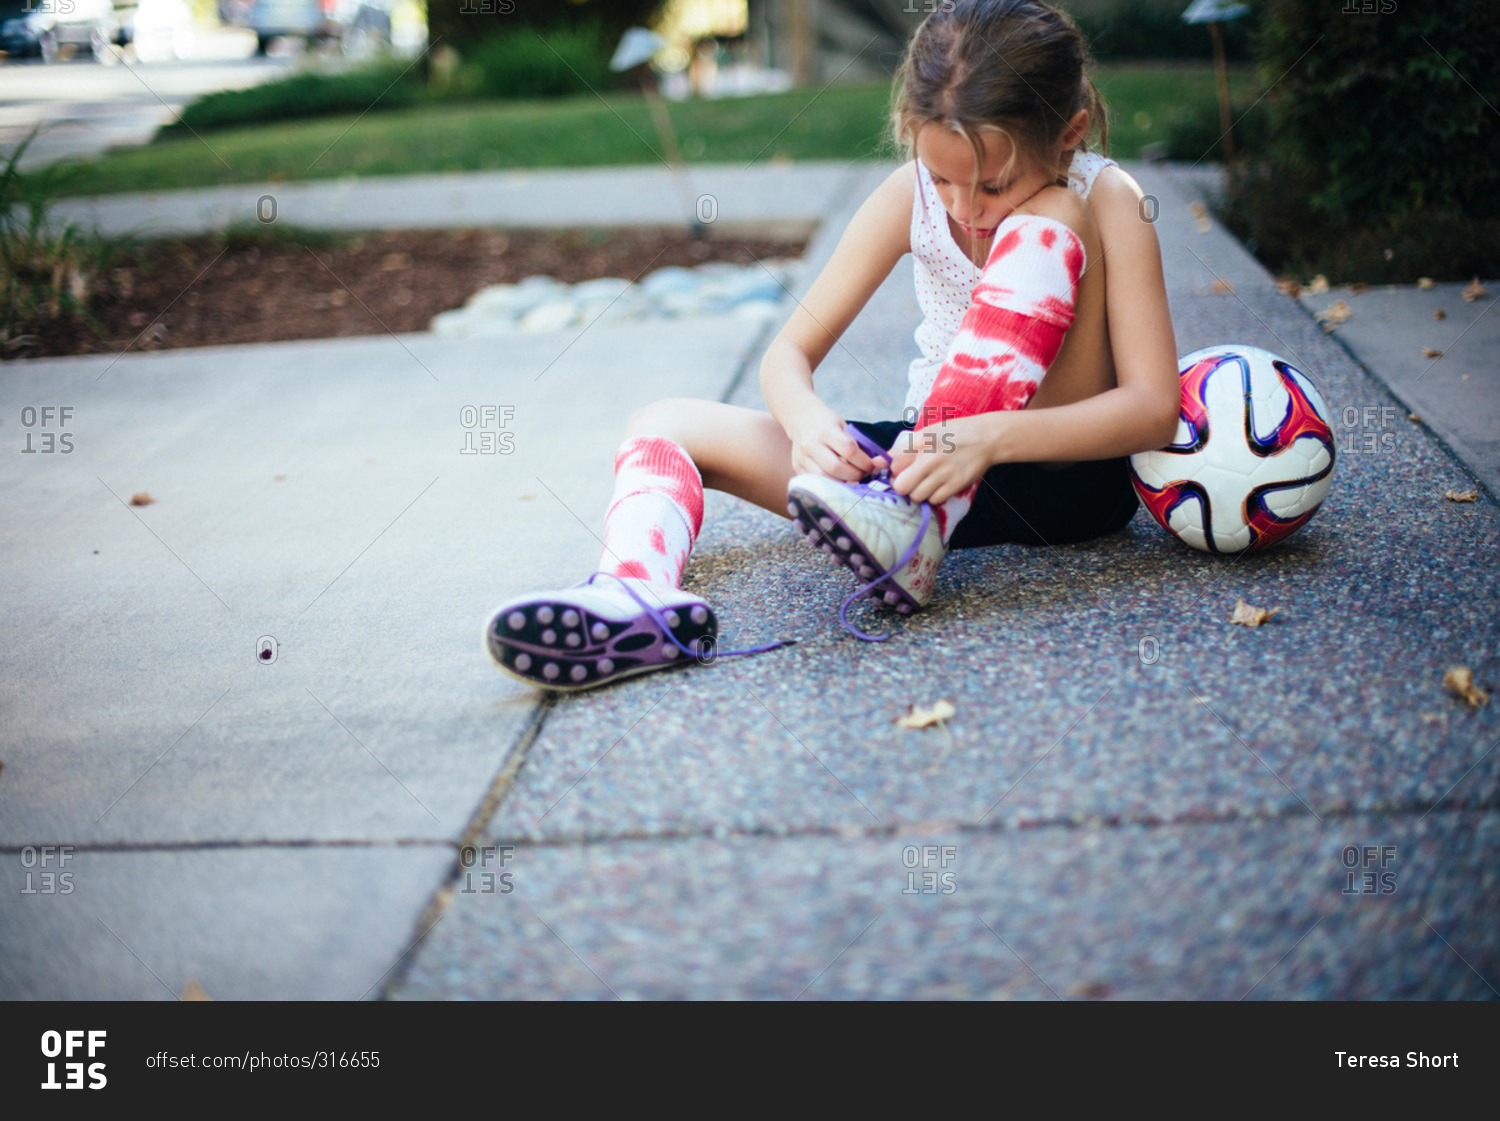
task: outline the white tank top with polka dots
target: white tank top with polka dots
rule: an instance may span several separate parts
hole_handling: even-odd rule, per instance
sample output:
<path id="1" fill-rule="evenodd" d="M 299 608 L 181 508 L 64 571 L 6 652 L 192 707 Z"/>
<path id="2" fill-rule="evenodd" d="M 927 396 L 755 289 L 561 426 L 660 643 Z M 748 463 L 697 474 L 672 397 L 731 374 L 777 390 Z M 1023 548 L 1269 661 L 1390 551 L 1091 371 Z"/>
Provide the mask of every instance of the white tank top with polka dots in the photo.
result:
<path id="1" fill-rule="evenodd" d="M 922 354 L 909 367 L 909 391 L 905 402 L 909 417 L 926 402 L 945 357 L 972 299 L 972 294 L 981 272 L 952 237 L 946 212 L 925 165 L 915 160 L 917 189 L 914 196 L 910 233 L 917 299 L 924 316 L 914 335 Z M 1099 172 L 1116 162 L 1097 154 L 1074 150 L 1068 169 L 1068 186 L 1086 199 Z"/>

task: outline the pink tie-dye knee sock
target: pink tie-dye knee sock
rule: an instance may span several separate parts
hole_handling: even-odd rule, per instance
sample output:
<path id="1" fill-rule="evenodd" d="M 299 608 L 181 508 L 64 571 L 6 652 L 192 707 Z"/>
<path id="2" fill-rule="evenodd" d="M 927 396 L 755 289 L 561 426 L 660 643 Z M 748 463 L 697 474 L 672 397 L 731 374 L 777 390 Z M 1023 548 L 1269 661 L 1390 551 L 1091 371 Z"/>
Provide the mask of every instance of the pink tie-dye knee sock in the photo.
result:
<path id="1" fill-rule="evenodd" d="M 1085 250 L 1079 237 L 1061 222 L 1035 215 L 1014 215 L 1003 222 L 968 309 L 917 421 L 917 430 L 970 415 L 1024 408 L 1034 395 L 1047 368 L 1056 357 L 1074 318 L 1077 286 L 1084 268 Z M 934 507 L 945 546 L 961 518 L 969 513 L 978 483 Z"/>
<path id="2" fill-rule="evenodd" d="M 605 520 L 604 548 L 599 567 L 603 572 L 678 586 L 690 551 L 703 522 L 704 491 L 700 474 L 685 449 L 664 437 L 642 436 L 625 441 L 615 459 L 616 485 Z"/>

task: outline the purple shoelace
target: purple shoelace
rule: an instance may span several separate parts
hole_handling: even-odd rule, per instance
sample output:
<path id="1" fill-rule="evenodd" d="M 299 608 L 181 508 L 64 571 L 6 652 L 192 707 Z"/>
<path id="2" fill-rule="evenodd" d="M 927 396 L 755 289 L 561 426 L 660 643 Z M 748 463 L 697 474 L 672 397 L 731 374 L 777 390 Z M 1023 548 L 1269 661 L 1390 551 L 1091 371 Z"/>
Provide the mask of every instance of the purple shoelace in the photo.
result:
<path id="1" fill-rule="evenodd" d="M 840 623 L 854 636 L 864 641 L 875 642 L 888 640 L 890 635 L 874 635 L 861 631 L 847 619 L 848 608 L 857 599 L 868 596 L 879 586 L 888 582 L 908 564 L 918 551 L 924 538 L 932 517 L 930 503 L 921 502 L 921 523 L 912 543 L 890 569 L 856 590 L 844 599 L 839 610 Z M 887 465 L 871 477 L 874 481 L 847 485 L 861 494 L 862 498 L 872 498 L 888 502 L 911 502 L 912 500 L 895 492 L 889 481 L 890 451 L 881 447 L 850 423 L 846 428 L 847 432 L 871 459 L 885 459 Z"/>
<path id="2" fill-rule="evenodd" d="M 624 579 L 612 573 L 599 571 L 591 575 L 584 583 L 591 585 L 600 577 L 607 577 L 615 580 L 620 586 L 656 624 L 666 638 L 684 654 L 701 661 L 705 656 L 705 652 L 693 650 L 678 640 L 662 611 L 652 606 L 639 596 Z M 715 649 L 708 658 L 709 662 L 722 657 L 733 657 L 757 654 L 795 644 L 796 640 L 779 640 L 768 644 L 738 650 L 726 651 Z"/>

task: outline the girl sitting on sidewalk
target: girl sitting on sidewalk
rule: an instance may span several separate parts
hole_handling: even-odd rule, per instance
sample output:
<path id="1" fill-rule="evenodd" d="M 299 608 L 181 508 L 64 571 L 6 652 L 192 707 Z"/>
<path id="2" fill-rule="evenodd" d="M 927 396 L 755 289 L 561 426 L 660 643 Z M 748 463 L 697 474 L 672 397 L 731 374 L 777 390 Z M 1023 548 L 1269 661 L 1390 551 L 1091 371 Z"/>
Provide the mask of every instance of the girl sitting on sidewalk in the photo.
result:
<path id="1" fill-rule="evenodd" d="M 1180 393 L 1174 340 L 1155 229 L 1142 216 L 1140 186 L 1113 162 L 1088 150 L 1087 140 L 1104 119 L 1102 100 L 1085 72 L 1086 44 L 1069 17 L 1035 0 L 947 0 L 916 29 L 904 62 L 892 117 L 894 134 L 911 156 L 861 206 L 828 263 L 763 357 L 760 380 L 769 413 L 699 400 L 662 400 L 632 415 L 619 452 L 599 571 L 574 588 L 520 597 L 500 607 L 486 630 L 487 650 L 501 668 L 525 681 L 557 689 L 582 689 L 713 653 L 717 620 L 706 601 L 679 588 L 685 563 L 701 527 L 705 486 L 795 517 L 810 543 L 850 569 L 857 582 L 839 616 L 858 637 L 872 639 L 846 621 L 850 602 L 871 595 L 905 613 L 926 605 L 947 550 L 1003 543 L 1062 544 L 1118 531 L 1137 509 L 1125 457 L 1168 444 L 1176 428 Z M 814 391 L 813 372 L 903 254 L 913 254 L 921 322 L 903 420 L 848 423 Z"/>

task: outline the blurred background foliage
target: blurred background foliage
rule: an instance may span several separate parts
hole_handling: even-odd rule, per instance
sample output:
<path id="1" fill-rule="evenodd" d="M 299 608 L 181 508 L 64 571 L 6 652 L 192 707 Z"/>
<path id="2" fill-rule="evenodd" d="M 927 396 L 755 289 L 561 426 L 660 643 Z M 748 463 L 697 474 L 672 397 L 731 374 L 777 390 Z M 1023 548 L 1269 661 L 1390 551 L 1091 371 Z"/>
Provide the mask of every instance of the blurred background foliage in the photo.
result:
<path id="1" fill-rule="evenodd" d="M 623 80 L 607 64 L 625 28 L 652 25 L 669 40 L 663 84 L 677 81 L 672 116 L 688 161 L 889 158 L 883 139 L 890 77 L 906 38 L 934 0 L 429 0 L 430 49 L 415 59 L 387 57 L 350 65 L 308 66 L 267 85 L 210 95 L 195 103 L 150 146 L 56 169 L 49 178 L 56 194 L 77 194 L 276 178 L 655 161 L 660 147 L 635 75 Z M 1249 14 L 1224 26 L 1236 154 L 1227 166 L 1220 215 L 1273 270 L 1371 282 L 1500 274 L 1496 195 L 1500 177 L 1500 6 L 1484 0 L 1324 0 L 1249 0 Z M 1094 43 L 1097 80 L 1111 108 L 1111 155 L 1196 163 L 1226 159 L 1206 28 L 1182 22 L 1186 0 L 1062 0 Z M 725 97 L 729 78 L 744 74 L 781 76 L 752 96 Z M 793 68 L 814 80 L 787 91 Z M 212 136 L 220 161 L 190 132 Z M 795 13 L 817 13 L 798 26 Z"/>

